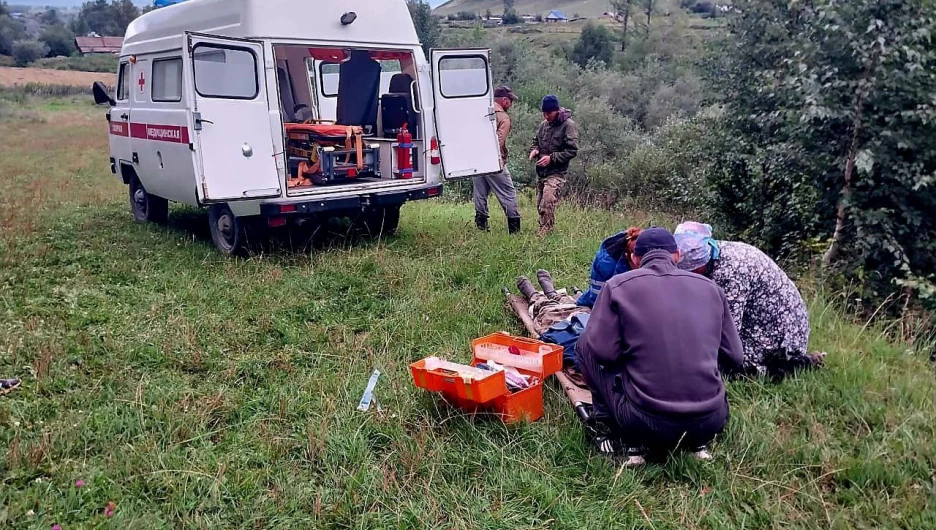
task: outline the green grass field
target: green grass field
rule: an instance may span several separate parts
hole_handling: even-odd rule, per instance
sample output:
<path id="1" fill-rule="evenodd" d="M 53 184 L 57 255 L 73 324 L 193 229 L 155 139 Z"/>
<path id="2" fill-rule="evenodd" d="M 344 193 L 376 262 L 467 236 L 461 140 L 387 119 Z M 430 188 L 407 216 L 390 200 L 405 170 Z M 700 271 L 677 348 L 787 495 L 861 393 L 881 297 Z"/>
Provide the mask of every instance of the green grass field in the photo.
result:
<path id="1" fill-rule="evenodd" d="M 467 361 L 470 339 L 499 330 L 520 333 L 521 327 L 504 309 L 500 288 L 540 267 L 554 271 L 560 285 L 585 284 L 589 262 L 601 237 L 632 223 L 666 222 L 665 218 L 629 212 L 596 212 L 564 207 L 556 235 L 536 240 L 528 199 L 524 234 L 509 239 L 503 219 L 495 218 L 491 235 L 475 232 L 469 205 L 435 201 L 405 206 L 399 237 L 380 241 L 345 238 L 338 225 L 323 247 L 311 248 L 284 240 L 247 260 L 223 259 L 209 242 L 205 213 L 173 208 L 169 227 L 136 225 L 129 215 L 125 189 L 108 171 L 104 112 L 81 100 L 30 100 L 0 115 L 0 335 L 0 376 L 22 376 L 23 388 L 0 398 L 0 528 L 129 529 L 212 528 L 655 529 L 936 528 L 936 383 L 926 354 L 884 340 L 879 326 L 850 323 L 837 311 L 838 297 L 806 288 L 813 320 L 812 348 L 828 351 L 828 368 L 781 383 L 733 382 L 729 387 L 733 415 L 726 433 L 715 444 L 715 462 L 701 464 L 682 456 L 632 472 L 592 454 L 572 410 L 549 381 L 543 421 L 507 427 L 495 417 L 462 415 L 412 385 L 407 365 L 433 353 Z M 376 390 L 384 415 L 354 410 L 372 369 L 384 371 Z M 112 519 L 103 514 L 108 501 L 117 504 Z"/>

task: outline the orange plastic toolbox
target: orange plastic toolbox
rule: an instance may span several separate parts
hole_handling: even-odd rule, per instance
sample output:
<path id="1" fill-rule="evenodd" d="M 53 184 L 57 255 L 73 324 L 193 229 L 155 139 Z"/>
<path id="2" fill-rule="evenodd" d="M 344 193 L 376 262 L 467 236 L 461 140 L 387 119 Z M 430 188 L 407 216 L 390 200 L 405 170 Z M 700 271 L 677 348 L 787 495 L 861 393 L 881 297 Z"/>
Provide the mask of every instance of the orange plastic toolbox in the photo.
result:
<path id="1" fill-rule="evenodd" d="M 505 374 L 501 372 L 488 372 L 486 376 L 482 378 L 465 379 L 455 372 L 442 368 L 428 369 L 426 358 L 411 364 L 410 369 L 416 386 L 430 391 L 443 393 L 451 401 L 462 400 L 468 403 L 482 404 L 490 402 L 505 392 L 506 388 Z"/>
<path id="2" fill-rule="evenodd" d="M 427 370 L 425 359 L 413 363 L 410 368 L 417 387 L 440 393 L 451 403 L 467 411 L 489 410 L 499 414 L 508 422 L 539 420 L 543 415 L 543 380 L 562 368 L 562 347 L 532 339 L 515 337 L 501 331 L 472 341 L 473 359 L 470 366 L 475 366 L 489 360 L 516 368 L 520 373 L 534 377 L 539 380 L 528 388 L 514 392 L 508 391 L 504 372 L 493 372 L 490 376 L 479 379 L 472 378 L 465 380 L 456 373 L 443 370 Z"/>

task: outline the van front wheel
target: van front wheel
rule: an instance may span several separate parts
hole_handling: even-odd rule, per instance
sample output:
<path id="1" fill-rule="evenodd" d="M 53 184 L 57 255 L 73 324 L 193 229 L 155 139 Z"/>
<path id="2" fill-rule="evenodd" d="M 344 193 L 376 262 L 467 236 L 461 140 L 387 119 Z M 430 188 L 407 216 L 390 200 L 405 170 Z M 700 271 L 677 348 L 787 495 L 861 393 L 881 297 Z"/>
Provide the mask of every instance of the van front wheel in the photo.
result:
<path id="1" fill-rule="evenodd" d="M 132 211 L 135 221 L 140 222 L 151 222 L 159 224 L 166 224 L 168 220 L 168 200 L 148 193 L 138 179 L 134 176 L 131 180 L 129 186 L 129 197 Z"/>
<path id="2" fill-rule="evenodd" d="M 246 249 L 246 235 L 244 219 L 236 217 L 226 204 L 213 204 L 209 210 L 209 220 L 211 236 L 216 247 L 225 255 L 242 255 Z"/>

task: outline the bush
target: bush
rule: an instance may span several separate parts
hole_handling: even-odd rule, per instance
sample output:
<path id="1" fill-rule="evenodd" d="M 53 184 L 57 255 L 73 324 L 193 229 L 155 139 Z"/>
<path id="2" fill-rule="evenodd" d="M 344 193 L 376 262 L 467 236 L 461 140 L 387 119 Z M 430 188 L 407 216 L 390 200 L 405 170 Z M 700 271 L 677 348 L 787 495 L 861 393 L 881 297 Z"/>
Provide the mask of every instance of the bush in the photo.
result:
<path id="1" fill-rule="evenodd" d="M 47 56 L 52 57 L 72 55 L 76 50 L 74 35 L 70 30 L 63 26 L 48 26 L 40 33 L 39 40 L 45 44 L 48 48 Z"/>
<path id="2" fill-rule="evenodd" d="M 20 40 L 13 43 L 12 54 L 16 62 L 17 66 L 23 67 L 46 55 L 48 48 L 43 44 L 37 41 Z"/>
<path id="3" fill-rule="evenodd" d="M 12 67 L 16 65 L 16 60 L 12 56 L 4 55 L 0 55 L 0 67 Z"/>
<path id="4" fill-rule="evenodd" d="M 571 57 L 572 61 L 582 67 L 586 66 L 589 62 L 596 61 L 600 62 L 606 65 L 611 65 L 614 53 L 614 49 L 610 32 L 605 26 L 600 26 L 588 21 L 583 29 L 579 39 L 574 48 Z"/>

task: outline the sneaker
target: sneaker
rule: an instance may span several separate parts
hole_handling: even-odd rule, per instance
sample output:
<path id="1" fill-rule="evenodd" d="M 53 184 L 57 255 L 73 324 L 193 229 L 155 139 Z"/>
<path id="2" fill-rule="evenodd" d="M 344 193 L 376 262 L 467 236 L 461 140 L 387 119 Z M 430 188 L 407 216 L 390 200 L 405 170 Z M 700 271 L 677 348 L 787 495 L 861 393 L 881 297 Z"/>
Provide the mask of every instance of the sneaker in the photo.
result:
<path id="1" fill-rule="evenodd" d="M 696 460 L 703 461 L 708 461 L 713 460 L 713 456 L 708 447 L 706 446 L 701 446 L 692 451 L 692 455 Z"/>
<path id="2" fill-rule="evenodd" d="M 640 447 L 627 447 L 625 450 L 626 459 L 623 463 L 623 467 L 628 468 L 633 468 L 645 465 L 647 460 L 645 459 L 646 451 Z"/>
<path id="3" fill-rule="evenodd" d="M 594 437 L 594 443 L 596 451 L 601 455 L 611 457 L 617 456 L 620 452 L 619 441 L 616 437 L 605 435 L 599 435 Z"/>
<path id="4" fill-rule="evenodd" d="M 585 426 L 586 430 L 586 434 L 590 435 L 595 448 L 598 453 L 604 456 L 614 457 L 620 454 L 621 448 L 620 440 L 615 434 L 612 426 L 602 419 L 592 417 L 590 421 Z"/>
<path id="5" fill-rule="evenodd" d="M 9 379 L 0 379 L 0 395 L 4 395 L 14 390 L 20 386 L 21 380 L 17 378 L 13 378 Z"/>

